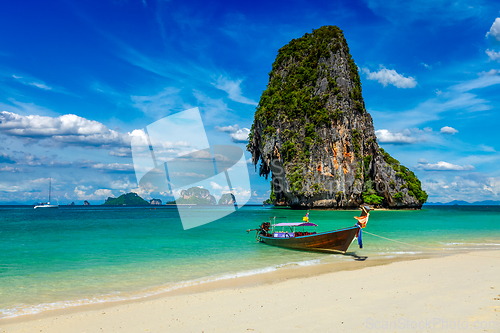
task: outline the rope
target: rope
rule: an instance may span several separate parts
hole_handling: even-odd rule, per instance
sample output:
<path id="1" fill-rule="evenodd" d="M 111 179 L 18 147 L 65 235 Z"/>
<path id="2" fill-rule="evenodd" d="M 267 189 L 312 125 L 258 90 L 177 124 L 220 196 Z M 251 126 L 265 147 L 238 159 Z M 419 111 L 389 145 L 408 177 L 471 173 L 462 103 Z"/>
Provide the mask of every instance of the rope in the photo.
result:
<path id="1" fill-rule="evenodd" d="M 363 233 L 366 233 L 383 239 L 399 243 L 412 246 L 415 246 L 427 249 L 434 250 L 439 249 L 437 248 L 432 248 L 415 244 L 412 244 L 399 241 L 385 237 L 368 232 L 364 230 L 363 229 Z M 440 250 L 442 250 L 441 248 Z"/>

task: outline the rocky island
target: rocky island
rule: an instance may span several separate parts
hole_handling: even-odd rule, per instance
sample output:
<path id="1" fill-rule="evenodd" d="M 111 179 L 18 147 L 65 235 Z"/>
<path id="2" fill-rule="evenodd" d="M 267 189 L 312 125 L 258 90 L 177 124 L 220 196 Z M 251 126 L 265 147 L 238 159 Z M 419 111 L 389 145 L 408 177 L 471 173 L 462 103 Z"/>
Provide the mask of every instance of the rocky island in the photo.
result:
<path id="1" fill-rule="evenodd" d="M 267 177 L 271 173 L 271 201 L 276 205 L 289 206 L 293 208 L 334 208 L 345 209 L 357 207 L 364 203 L 390 208 L 419 208 L 427 201 L 427 196 L 415 174 L 378 146 L 372 119 L 365 108 L 358 69 L 350 54 L 342 30 L 335 26 L 324 26 L 291 41 L 279 50 L 269 76 L 269 82 L 259 101 L 251 129 L 247 148 L 252 154 L 252 161 L 256 167 L 260 163 L 259 174 Z"/>
<path id="2" fill-rule="evenodd" d="M 232 205 L 236 204 L 236 201 L 235 196 L 231 193 L 224 193 L 226 194 L 222 194 L 221 198 L 219 200 L 218 205 Z"/>
<path id="3" fill-rule="evenodd" d="M 126 193 L 128 194 L 123 194 L 118 197 L 119 198 L 114 198 L 108 197 L 103 205 L 112 206 L 121 206 L 125 205 L 132 206 L 137 206 L 150 205 L 150 203 L 145 200 L 135 193 Z"/>
<path id="4" fill-rule="evenodd" d="M 210 191 L 206 189 L 198 187 L 192 187 L 186 190 L 182 190 L 179 198 L 174 201 L 167 203 L 170 204 L 187 204 L 208 205 L 216 205 L 217 202 L 214 196 L 210 194 Z"/>

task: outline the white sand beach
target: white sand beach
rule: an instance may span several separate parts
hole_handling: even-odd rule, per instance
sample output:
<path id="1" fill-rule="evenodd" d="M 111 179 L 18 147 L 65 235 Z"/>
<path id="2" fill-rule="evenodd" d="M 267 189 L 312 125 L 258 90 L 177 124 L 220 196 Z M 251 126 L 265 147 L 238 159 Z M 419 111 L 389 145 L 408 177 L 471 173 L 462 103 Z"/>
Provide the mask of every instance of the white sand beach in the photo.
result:
<path id="1" fill-rule="evenodd" d="M 251 277 L 252 284 L 231 286 L 226 281 L 210 290 L 194 289 L 187 293 L 168 293 L 149 299 L 124 303 L 113 303 L 1 320 L 0 332 L 160 332 L 373 332 L 500 332 L 500 251 L 480 251 L 435 258 L 394 262 L 389 264 L 320 274 L 311 276 L 290 278 L 273 278 Z"/>

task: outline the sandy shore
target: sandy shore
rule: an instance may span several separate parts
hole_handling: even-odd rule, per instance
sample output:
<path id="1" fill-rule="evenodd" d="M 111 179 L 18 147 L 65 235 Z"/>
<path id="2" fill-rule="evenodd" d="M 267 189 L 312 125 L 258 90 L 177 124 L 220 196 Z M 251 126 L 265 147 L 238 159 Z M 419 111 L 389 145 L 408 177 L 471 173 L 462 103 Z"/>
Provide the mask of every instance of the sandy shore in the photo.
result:
<path id="1" fill-rule="evenodd" d="M 256 281 L 253 286 L 228 287 L 224 288 L 208 291 L 194 291 L 188 294 L 166 294 L 156 298 L 133 302 L 103 305 L 1 320 L 0 332 L 204 332 L 336 332 L 340 331 L 351 332 L 377 331 L 382 332 L 500 332 L 500 250 L 467 253 L 435 258 L 396 262 L 390 264 L 304 277 L 282 279 L 278 282 Z"/>

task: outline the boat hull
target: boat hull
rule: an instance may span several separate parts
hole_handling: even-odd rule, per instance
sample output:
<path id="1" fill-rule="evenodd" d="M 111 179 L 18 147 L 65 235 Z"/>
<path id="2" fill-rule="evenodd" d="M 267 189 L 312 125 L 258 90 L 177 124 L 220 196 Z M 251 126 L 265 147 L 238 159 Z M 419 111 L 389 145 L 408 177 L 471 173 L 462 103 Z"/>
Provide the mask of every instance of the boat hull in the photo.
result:
<path id="1" fill-rule="evenodd" d="M 35 209 L 40 208 L 50 208 L 54 209 L 55 208 L 59 208 L 59 206 L 57 205 L 37 205 L 33 208 Z"/>
<path id="2" fill-rule="evenodd" d="M 304 236 L 285 238 L 268 237 L 263 235 L 258 235 L 259 241 L 269 245 L 292 249 L 301 250 L 327 252 L 338 252 L 345 253 L 357 234 L 359 229 L 358 226 L 342 229 L 320 233 Z"/>

